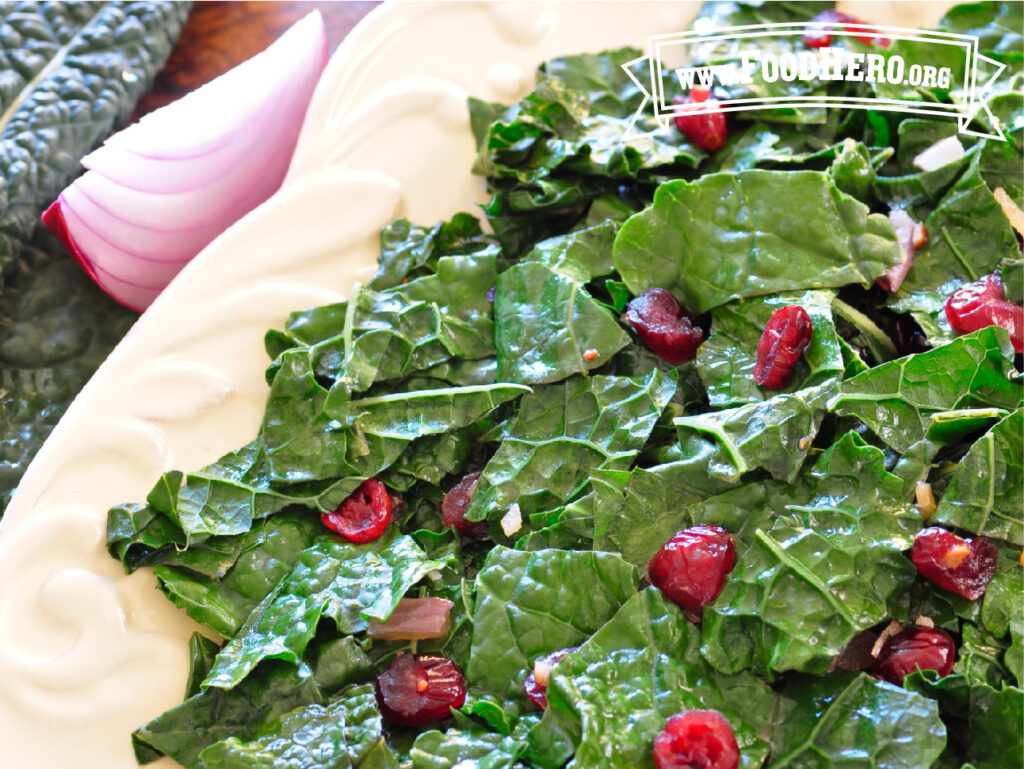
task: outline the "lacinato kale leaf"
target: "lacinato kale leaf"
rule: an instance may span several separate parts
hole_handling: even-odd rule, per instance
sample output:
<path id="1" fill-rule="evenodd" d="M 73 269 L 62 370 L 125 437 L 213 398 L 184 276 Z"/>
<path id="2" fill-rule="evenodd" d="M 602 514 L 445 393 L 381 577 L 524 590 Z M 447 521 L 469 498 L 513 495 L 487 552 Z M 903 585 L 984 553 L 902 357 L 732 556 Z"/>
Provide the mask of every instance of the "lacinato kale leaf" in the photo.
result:
<path id="1" fill-rule="evenodd" d="M 719 408 L 766 400 L 782 392 L 790 393 L 840 378 L 845 368 L 831 310 L 834 292 L 826 290 L 811 290 L 798 293 L 785 293 L 722 305 L 712 310 L 711 333 L 697 350 L 697 367 L 711 406 Z M 813 328 L 811 342 L 798 361 L 789 385 L 781 390 L 769 390 L 759 386 L 753 379 L 753 370 L 757 360 L 757 346 L 772 313 L 785 305 L 801 305 L 811 317 Z"/>
<path id="2" fill-rule="evenodd" d="M 838 190 L 826 174 L 812 171 L 783 172 L 755 169 L 733 174 L 710 174 L 692 182 L 681 180 L 666 182 L 657 188 L 653 205 L 625 222 L 616 238 L 613 253 L 615 266 L 635 295 L 656 286 L 670 290 L 690 312 L 700 313 L 729 301 L 783 291 L 835 287 L 850 283 L 870 284 L 890 266 L 903 261 L 891 223 L 884 215 L 870 214 L 865 205 Z"/>
<path id="3" fill-rule="evenodd" d="M 1020 381 L 1013 369 L 1013 355 L 1006 330 L 998 327 L 987 327 L 929 351 L 911 355 L 883 364 L 843 382 L 840 387 L 841 392 L 829 402 L 829 408 L 841 415 L 858 417 L 895 450 L 902 452 L 924 437 L 934 413 L 964 408 L 992 407 L 1013 410 L 1019 407 L 1022 391 Z"/>
<path id="4" fill-rule="evenodd" d="M 203 686 L 229 689 L 239 684 L 263 659 L 281 659 L 298 665 L 322 617 L 331 618 L 340 633 L 351 634 L 365 630 L 370 619 L 386 620 L 405 593 L 430 571 L 445 568 L 446 559 L 430 559 L 410 536 L 398 535 L 393 531 L 364 546 L 348 543 L 333 535 L 325 535 L 297 556 L 290 571 L 256 607 L 230 643 L 220 653 Z"/>
<path id="5" fill-rule="evenodd" d="M 958 527 L 970 532 L 1008 541 L 1024 548 L 1024 471 L 1021 464 L 1024 453 L 1024 411 L 1018 410 L 1002 420 L 973 444 L 960 463 L 939 503 L 932 519 L 935 523 Z"/>
<path id="6" fill-rule="evenodd" d="M 820 678 L 802 677 L 787 683 L 781 692 L 771 729 L 771 758 L 766 766 L 772 769 L 829 769 L 838 765 L 871 769 L 913 769 L 932 766 L 945 747 L 947 730 L 939 717 L 935 703 L 918 694 L 872 678 L 862 673 L 837 673 Z"/>
<path id="7" fill-rule="evenodd" d="M 559 767 L 573 754 L 572 768 L 654 767 L 652 744 L 669 716 L 687 709 L 717 709 L 729 720 L 741 751 L 741 767 L 760 767 L 768 754 L 767 729 L 775 696 L 766 684 L 747 671 L 735 676 L 723 675 L 709 666 L 699 654 L 699 629 L 653 587 L 632 596 L 607 623 L 576 651 L 562 659 L 551 672 L 547 694 L 549 705 L 539 726 L 532 733 L 528 758 L 540 767 Z"/>
<path id="8" fill-rule="evenodd" d="M 628 469 L 676 390 L 676 383 L 657 370 L 643 379 L 611 376 L 573 377 L 561 383 L 536 387 L 532 393 L 522 398 L 515 423 L 484 469 L 466 513 L 468 520 L 500 519 L 515 502 L 525 514 L 554 508 L 568 501 L 585 487 L 591 471 L 597 469 Z"/>
<path id="9" fill-rule="evenodd" d="M 127 119 L 168 56 L 192 6 L 187 2 L 8 3 L 4 8 L 0 58 L 0 185 L 0 442 L 0 516 L 26 468 L 77 393 L 131 325 L 137 315 L 109 300 L 77 267 L 39 221 L 40 214 L 82 169 L 78 160 Z"/>
<path id="10" fill-rule="evenodd" d="M 560 649 L 580 644 L 605 623 L 636 590 L 638 576 L 635 568 L 615 554 L 583 551 L 542 550 L 534 552 L 522 552 L 497 546 L 489 554 L 476 580 L 476 601 L 473 616 L 473 643 L 466 672 L 471 692 L 477 700 L 488 694 L 496 698 L 496 705 L 516 715 L 530 707 L 522 683 L 533 668 L 534 660 Z"/>

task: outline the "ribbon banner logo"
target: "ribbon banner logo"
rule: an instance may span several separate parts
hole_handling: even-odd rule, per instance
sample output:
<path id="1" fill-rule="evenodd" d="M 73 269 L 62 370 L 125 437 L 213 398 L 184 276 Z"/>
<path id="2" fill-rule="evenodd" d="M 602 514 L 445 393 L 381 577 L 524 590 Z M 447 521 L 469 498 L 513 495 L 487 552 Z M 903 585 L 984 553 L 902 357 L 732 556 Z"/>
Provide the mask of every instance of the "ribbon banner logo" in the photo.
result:
<path id="1" fill-rule="evenodd" d="M 821 23 L 803 22 L 751 25 L 653 36 L 648 39 L 648 55 L 622 65 L 624 70 L 645 96 L 624 138 L 661 133 L 675 115 L 788 108 L 826 108 L 841 107 L 955 118 L 962 134 L 1005 141 L 999 120 L 993 116 L 985 99 L 1006 65 L 978 53 L 977 36 L 851 23 L 826 31 L 828 44 L 809 49 L 800 42 L 804 36 L 822 37 Z M 735 98 L 719 98 L 714 102 L 674 103 L 666 101 L 666 93 L 720 86 Z M 871 84 L 873 94 L 857 96 L 827 94 L 821 86 L 836 81 Z M 638 121 L 650 115 L 648 104 L 652 103 L 656 131 L 638 131 Z M 930 88 L 951 92 L 952 103 L 938 101 L 926 91 Z M 835 46 L 831 39 L 842 37 L 849 47 Z M 648 68 L 649 83 L 637 74 Z M 692 66 L 691 61 L 720 63 Z"/>

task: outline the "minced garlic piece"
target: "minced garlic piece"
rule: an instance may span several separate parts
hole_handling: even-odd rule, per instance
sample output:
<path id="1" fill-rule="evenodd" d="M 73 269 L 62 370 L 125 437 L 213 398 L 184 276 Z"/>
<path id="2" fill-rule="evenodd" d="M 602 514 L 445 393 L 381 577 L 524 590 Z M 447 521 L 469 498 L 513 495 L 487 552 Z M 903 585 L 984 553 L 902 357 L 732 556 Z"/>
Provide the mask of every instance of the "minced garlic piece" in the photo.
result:
<path id="1" fill-rule="evenodd" d="M 933 492 L 930 484 L 926 482 L 918 481 L 915 488 L 916 505 L 923 521 L 927 521 L 930 516 L 934 513 L 937 507 L 935 501 Z"/>

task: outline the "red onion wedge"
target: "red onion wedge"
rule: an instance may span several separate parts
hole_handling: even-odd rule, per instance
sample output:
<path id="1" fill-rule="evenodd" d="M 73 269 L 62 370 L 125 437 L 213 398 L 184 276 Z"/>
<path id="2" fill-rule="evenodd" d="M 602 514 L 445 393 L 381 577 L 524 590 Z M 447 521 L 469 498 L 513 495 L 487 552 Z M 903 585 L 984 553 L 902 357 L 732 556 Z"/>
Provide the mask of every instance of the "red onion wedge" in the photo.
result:
<path id="1" fill-rule="evenodd" d="M 81 162 L 89 170 L 67 187 L 43 215 L 43 221 L 89 275 L 115 300 L 142 312 L 191 258 L 233 223 L 271 196 L 283 182 L 312 93 L 327 60 L 327 40 L 322 17 L 315 11 L 299 21 L 266 50 L 181 99 L 149 115 L 110 138 Z"/>

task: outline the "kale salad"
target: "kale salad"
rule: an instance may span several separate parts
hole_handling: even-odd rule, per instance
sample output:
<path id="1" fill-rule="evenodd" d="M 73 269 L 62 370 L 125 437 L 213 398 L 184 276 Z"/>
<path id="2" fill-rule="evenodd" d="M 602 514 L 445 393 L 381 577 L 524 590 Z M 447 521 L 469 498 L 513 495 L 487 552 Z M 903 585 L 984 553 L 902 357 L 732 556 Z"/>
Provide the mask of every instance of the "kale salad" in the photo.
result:
<path id="1" fill-rule="evenodd" d="M 1008 65 L 989 103 L 1008 141 L 958 135 L 956 123 L 891 112 L 794 107 L 734 114 L 681 115 L 668 133 L 620 141 L 643 96 L 620 66 L 641 54 L 630 48 L 545 61 L 532 91 L 513 106 L 470 100 L 478 173 L 488 178 L 487 227 L 467 212 L 435 224 L 397 220 L 382 231 L 378 273 L 342 303 L 299 311 L 267 335 L 269 399 L 257 438 L 203 470 L 165 473 L 145 501 L 109 511 L 108 549 L 129 571 L 151 566 L 165 595 L 209 630 L 190 639 L 191 669 L 184 701 L 132 735 L 140 763 L 165 755 L 190 768 L 615 769 L 619 767 L 1020 769 L 1024 710 L 1024 573 L 1021 238 L 1012 225 L 1024 200 L 1024 54 L 1021 3 L 977 3 L 950 10 L 939 28 L 979 37 L 980 52 Z M 707 3 L 700 21 L 719 26 L 843 17 L 824 3 Z M 752 85 L 675 94 L 696 103 L 779 89 L 756 79 Z M 789 91 L 872 95 L 872 83 L 785 84 Z M 954 82 L 949 89 L 907 88 L 907 98 L 938 102 L 963 96 Z M 943 142 L 961 149 L 938 167 L 921 168 L 920 157 Z M 782 52 L 819 41 L 766 40 Z M 832 45 L 882 45 L 890 41 L 837 40 Z M 706 62 L 726 61 L 729 51 L 710 50 Z"/>

